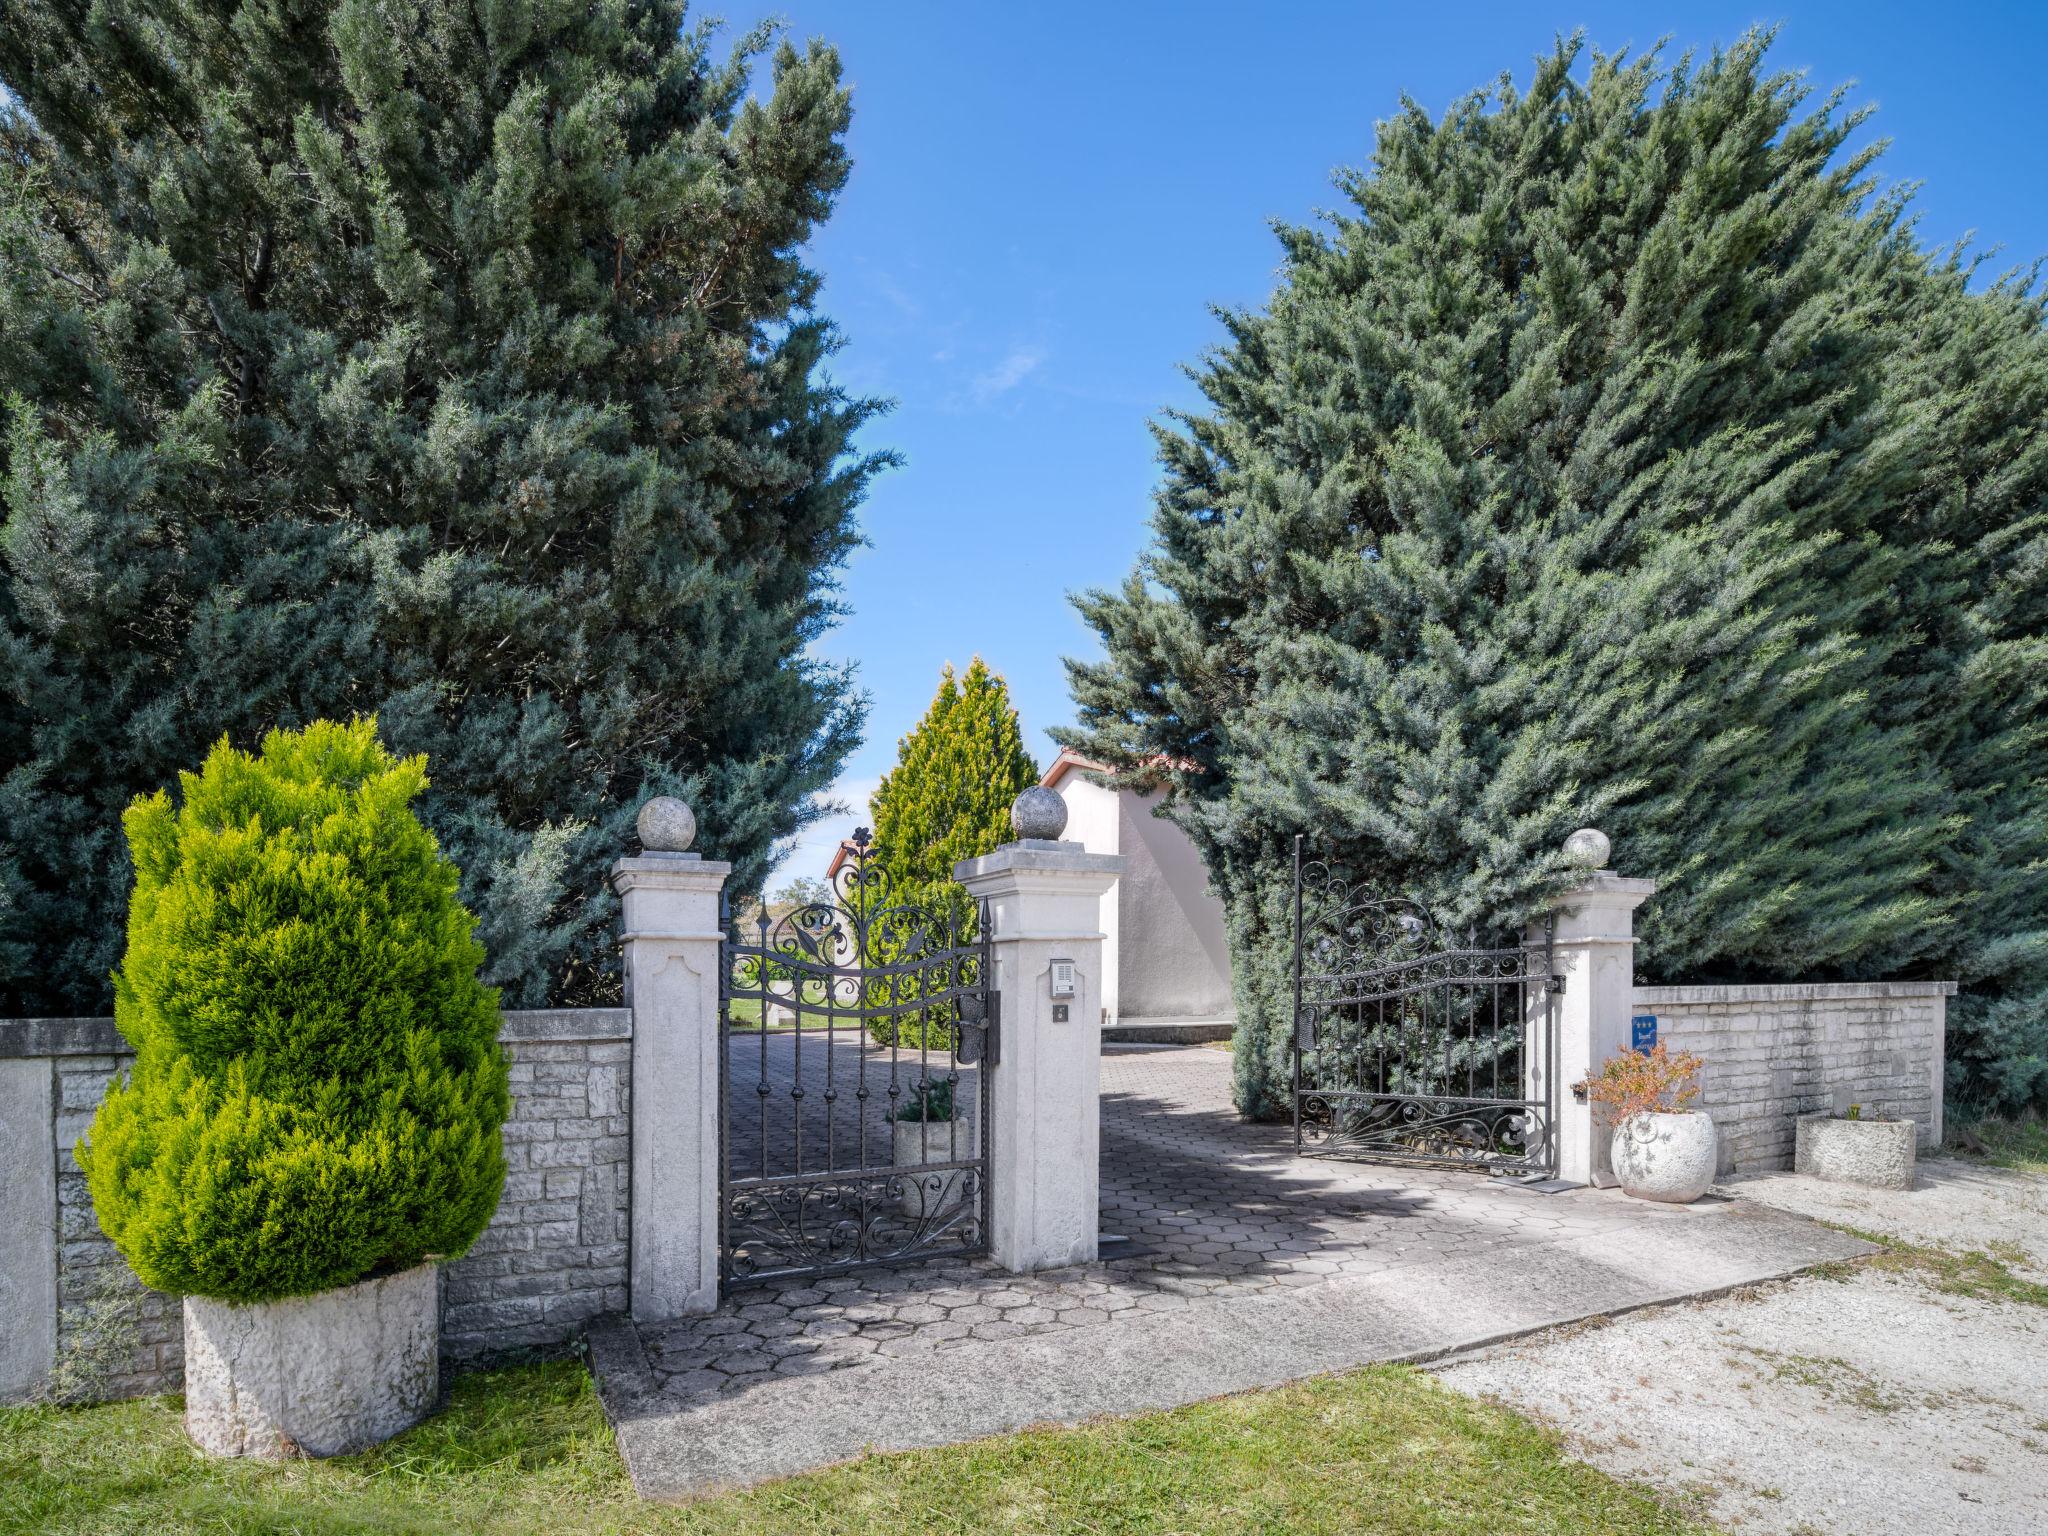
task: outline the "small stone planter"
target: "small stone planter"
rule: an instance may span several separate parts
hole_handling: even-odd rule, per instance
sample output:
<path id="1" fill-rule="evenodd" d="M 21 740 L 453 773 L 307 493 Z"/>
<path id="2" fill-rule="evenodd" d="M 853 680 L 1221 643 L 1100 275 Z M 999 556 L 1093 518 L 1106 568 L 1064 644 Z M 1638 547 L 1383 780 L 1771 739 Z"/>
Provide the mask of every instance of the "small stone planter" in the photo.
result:
<path id="1" fill-rule="evenodd" d="M 978 1156 L 976 1124 L 971 1118 L 960 1121 L 892 1121 L 894 1163 L 902 1171 L 930 1164 L 971 1161 Z M 968 1170 L 953 1168 L 925 1174 L 902 1172 L 901 1210 L 914 1220 L 922 1220 L 928 1210 L 935 1218 L 961 1200 L 960 1189 Z"/>
<path id="2" fill-rule="evenodd" d="M 1613 1169 L 1624 1192 L 1635 1198 L 1678 1204 L 1694 1202 L 1711 1187 L 1717 1168 L 1718 1147 L 1714 1123 L 1706 1112 L 1654 1112 L 1635 1114 L 1614 1131 L 1610 1147 Z"/>
<path id="3" fill-rule="evenodd" d="M 1909 1120 L 1839 1118 L 1828 1112 L 1798 1116 L 1795 1125 L 1795 1171 L 1830 1181 L 1903 1191 L 1913 1186 L 1916 1160 L 1916 1122 Z"/>
<path id="4" fill-rule="evenodd" d="M 439 1314 L 436 1266 L 428 1262 L 407 1271 L 307 1297 L 241 1306 L 192 1296 L 184 1300 L 186 1427 L 195 1444 L 211 1455 L 283 1459 L 301 1456 L 326 1457 L 368 1449 L 416 1423 L 433 1408 L 439 1387 Z"/>

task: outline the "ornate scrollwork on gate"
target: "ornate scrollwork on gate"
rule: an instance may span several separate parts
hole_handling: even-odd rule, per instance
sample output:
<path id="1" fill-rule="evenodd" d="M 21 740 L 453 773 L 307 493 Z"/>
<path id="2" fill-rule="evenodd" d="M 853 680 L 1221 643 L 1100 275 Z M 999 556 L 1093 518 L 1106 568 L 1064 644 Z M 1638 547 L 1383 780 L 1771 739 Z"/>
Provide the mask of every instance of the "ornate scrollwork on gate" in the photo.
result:
<path id="1" fill-rule="evenodd" d="M 1301 1143 L 1310 1155 L 1360 1154 L 1378 1158 L 1493 1168 L 1540 1161 L 1550 1142 L 1549 1118 L 1541 1106 L 1517 1102 L 1437 1098 L 1424 1095 L 1361 1095 L 1309 1092 L 1301 1100 Z"/>
<path id="2" fill-rule="evenodd" d="M 1483 940 L 1474 926 L 1453 934 L 1418 902 L 1379 894 L 1338 865 L 1302 860 L 1297 842 L 1294 933 L 1294 1112 L 1297 1148 L 1306 1155 L 1358 1157 L 1535 1172 L 1554 1167 L 1554 1027 L 1547 959 L 1526 944 Z"/>
<path id="3" fill-rule="evenodd" d="M 734 1191 L 728 1214 L 727 1247 L 729 1278 L 741 1283 L 793 1274 L 978 1252 L 985 1246 L 981 1220 L 983 1173 L 972 1164 L 879 1170 Z"/>
<path id="4" fill-rule="evenodd" d="M 803 903 L 775 917 L 762 907 L 753 933 L 732 935 L 731 994 L 821 1007 L 829 1001 L 843 1016 L 901 1013 L 907 1005 L 930 1009 L 981 990 L 982 954 L 962 913 L 927 902 L 895 900 L 887 870 L 875 859 L 868 829 L 857 829 L 831 876 L 832 900 Z M 799 981 L 810 995 L 795 994 Z"/>
<path id="5" fill-rule="evenodd" d="M 1297 898 L 1305 966 L 1313 974 L 1338 975 L 1378 963 L 1422 953 L 1437 942 L 1437 923 L 1425 907 L 1409 899 L 1379 895 L 1341 866 L 1313 860 L 1297 869 Z"/>
<path id="6" fill-rule="evenodd" d="M 987 915 L 942 891 L 927 900 L 898 900 L 865 828 L 852 837 L 831 874 L 831 895 L 728 932 L 721 974 L 724 1082 L 723 1273 L 728 1283 L 985 1250 L 988 1168 L 984 1136 L 996 1026 Z"/>

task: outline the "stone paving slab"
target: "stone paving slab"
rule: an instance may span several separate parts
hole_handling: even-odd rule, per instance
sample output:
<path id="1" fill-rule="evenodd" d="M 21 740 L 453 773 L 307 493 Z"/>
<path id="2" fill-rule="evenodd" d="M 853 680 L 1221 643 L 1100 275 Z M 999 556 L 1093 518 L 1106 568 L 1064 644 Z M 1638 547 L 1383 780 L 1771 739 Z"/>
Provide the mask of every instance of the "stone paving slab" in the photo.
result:
<path id="1" fill-rule="evenodd" d="M 649 1329 L 612 1321 L 592 1333 L 593 1367 L 635 1485 L 650 1498 L 684 1498 L 844 1460 L 864 1451 L 950 1443 L 1042 1423 L 1153 1409 L 1377 1361 L 1435 1357 L 1560 1323 L 1744 1285 L 1868 1251 L 1865 1244 L 1792 1216 L 1734 1202 L 1665 1208 L 1590 1189 L 1546 1196 L 1461 1173 L 1296 1160 L 1283 1129 L 1242 1125 L 1228 1107 L 1228 1056 L 1196 1049 L 1104 1057 L 1104 1227 L 1133 1237 L 1135 1252 L 1073 1269 L 1016 1277 L 983 1262 L 931 1264 L 737 1292 L 715 1316 Z"/>

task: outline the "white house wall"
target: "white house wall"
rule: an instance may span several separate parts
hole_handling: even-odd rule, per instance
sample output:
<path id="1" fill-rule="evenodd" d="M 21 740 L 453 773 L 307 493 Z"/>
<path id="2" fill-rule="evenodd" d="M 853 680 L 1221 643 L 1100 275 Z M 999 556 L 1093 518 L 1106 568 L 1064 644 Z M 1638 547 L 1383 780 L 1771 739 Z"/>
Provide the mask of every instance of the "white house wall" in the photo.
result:
<path id="1" fill-rule="evenodd" d="M 1222 905 L 1210 891 L 1207 870 L 1190 839 L 1177 825 L 1152 814 L 1159 795 L 1127 792 L 1111 796 L 1118 815 L 1118 851 L 1126 857 L 1126 870 L 1112 894 L 1117 902 L 1115 1015 L 1119 1021 L 1214 1021 L 1232 1017 L 1233 1009 Z M 1067 784 L 1079 783 L 1080 775 L 1071 775 Z"/>
<path id="2" fill-rule="evenodd" d="M 1081 843 L 1090 853 L 1119 854 L 1121 849 L 1119 801 L 1123 796 L 1075 772 L 1064 776 L 1058 787 L 1068 806 L 1068 824 L 1063 837 Z M 1112 1022 L 1117 1017 L 1122 943 L 1119 923 L 1120 881 L 1100 898 L 1100 923 L 1104 938 L 1102 957 L 1103 1023 Z"/>

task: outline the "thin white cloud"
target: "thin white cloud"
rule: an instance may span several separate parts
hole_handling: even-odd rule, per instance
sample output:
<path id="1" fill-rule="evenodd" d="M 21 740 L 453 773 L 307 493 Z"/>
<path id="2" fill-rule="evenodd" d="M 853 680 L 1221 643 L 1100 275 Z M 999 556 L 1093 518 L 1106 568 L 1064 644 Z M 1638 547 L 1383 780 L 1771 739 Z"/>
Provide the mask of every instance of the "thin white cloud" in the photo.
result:
<path id="1" fill-rule="evenodd" d="M 914 296 L 885 273 L 877 271 L 871 274 L 870 279 L 877 293 L 905 319 L 914 321 L 923 317 L 923 307 Z"/>
<path id="2" fill-rule="evenodd" d="M 976 403 L 985 404 L 1016 388 L 1040 368 L 1047 357 L 1044 349 L 1035 345 L 1022 345 L 1013 348 L 997 366 L 975 377 L 969 390 Z"/>

